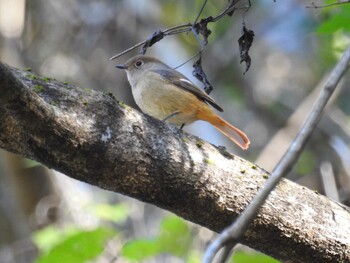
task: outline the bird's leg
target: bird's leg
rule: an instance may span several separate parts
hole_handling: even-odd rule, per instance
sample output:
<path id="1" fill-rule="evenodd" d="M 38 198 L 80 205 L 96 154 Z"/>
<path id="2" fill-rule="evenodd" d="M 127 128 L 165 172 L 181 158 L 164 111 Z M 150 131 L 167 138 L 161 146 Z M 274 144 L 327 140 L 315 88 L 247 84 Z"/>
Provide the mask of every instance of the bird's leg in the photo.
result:
<path id="1" fill-rule="evenodd" d="M 164 120 L 164 122 L 180 113 L 180 111 L 176 111 L 174 112 L 162 120 L 163 122 Z M 180 127 L 180 132 L 182 130 L 185 125 L 185 123 L 183 123 Z"/>
<path id="2" fill-rule="evenodd" d="M 164 122 L 173 117 L 179 114 L 180 112 L 181 111 L 176 111 L 172 113 L 161 121 L 165 121 Z"/>

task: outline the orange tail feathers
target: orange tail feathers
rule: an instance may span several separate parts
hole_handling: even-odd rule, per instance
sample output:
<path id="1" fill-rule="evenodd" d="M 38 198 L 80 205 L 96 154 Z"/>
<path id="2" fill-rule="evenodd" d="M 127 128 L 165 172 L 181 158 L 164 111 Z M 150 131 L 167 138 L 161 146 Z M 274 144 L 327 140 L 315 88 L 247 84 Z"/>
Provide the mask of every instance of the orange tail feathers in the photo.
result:
<path id="1" fill-rule="evenodd" d="M 205 118 L 204 120 L 210 123 L 216 128 L 229 138 L 231 140 L 244 150 L 248 149 L 250 144 L 250 141 L 245 133 L 239 129 L 229 123 L 217 115 L 215 114 L 214 114 L 209 117 L 211 118 Z"/>

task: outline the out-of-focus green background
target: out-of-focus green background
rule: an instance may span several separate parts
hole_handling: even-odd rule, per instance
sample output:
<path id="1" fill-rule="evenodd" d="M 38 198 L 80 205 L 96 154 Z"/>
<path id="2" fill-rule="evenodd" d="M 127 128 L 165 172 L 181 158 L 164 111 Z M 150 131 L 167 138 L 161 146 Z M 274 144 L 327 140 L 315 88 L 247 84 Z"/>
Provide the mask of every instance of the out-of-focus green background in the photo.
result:
<path id="1" fill-rule="evenodd" d="M 232 17 L 226 17 L 209 27 L 212 31 L 203 58 L 203 66 L 215 90 L 210 94 L 225 110 L 223 117 L 246 132 L 251 140 L 251 149 L 243 152 L 208 124 L 199 122 L 188 126 L 184 129 L 216 145 L 225 145 L 227 149 L 271 171 L 282 155 L 310 110 L 326 76 L 350 40 L 350 4 L 345 4 L 328 8 L 306 8 L 312 2 L 292 0 L 280 1 L 254 1 L 245 18 L 246 26 L 256 33 L 250 53 L 252 60 L 251 70 L 243 76 L 245 66 L 240 64 L 238 43 L 244 11 L 238 8 Z M 0 150 L 0 263 L 42 262 L 199 262 L 207 244 L 215 234 L 208 230 L 185 221 L 153 206 L 73 180 L 34 162 Z M 113 61 L 108 61 L 111 56 L 145 39 L 155 31 L 180 24 L 194 21 L 203 1 L 137 0 L 30 0 L 0 0 L 0 60 L 12 66 L 31 69 L 38 74 L 69 82 L 84 88 L 112 92 L 117 99 L 135 107 L 125 73 L 116 69 L 115 65 L 138 53 L 139 49 Z M 350 153 L 349 149 L 350 129 L 350 108 L 349 73 L 335 93 L 320 124 L 288 178 L 345 204 L 350 205 Z M 194 35 L 190 33 L 167 37 L 147 51 L 175 68 L 197 52 L 199 45 Z M 241 245 L 230 262 L 278 262 Z M 217 15 L 228 3 L 223 0 L 209 0 L 201 17 Z M 201 86 L 192 76 L 192 64 L 188 63 L 178 69 Z M 237 6 L 244 8 L 248 3 L 241 0 Z M 312 1 L 320 6 L 324 1 Z"/>

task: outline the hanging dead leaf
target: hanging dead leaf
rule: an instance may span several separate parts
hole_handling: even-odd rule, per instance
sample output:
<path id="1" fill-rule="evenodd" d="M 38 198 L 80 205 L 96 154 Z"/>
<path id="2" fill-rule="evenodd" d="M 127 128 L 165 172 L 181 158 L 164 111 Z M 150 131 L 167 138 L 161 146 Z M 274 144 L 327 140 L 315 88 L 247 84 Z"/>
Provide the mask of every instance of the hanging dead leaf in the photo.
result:
<path id="1" fill-rule="evenodd" d="M 156 43 L 165 37 L 164 32 L 160 31 L 156 31 L 148 38 L 143 46 L 141 51 L 140 53 L 144 55 L 149 47 Z"/>
<path id="2" fill-rule="evenodd" d="M 249 55 L 249 50 L 252 44 L 254 37 L 254 31 L 247 29 L 243 23 L 242 28 L 242 36 L 238 39 L 240 54 L 240 63 L 245 62 L 246 64 L 246 68 L 244 74 L 248 71 L 251 65 L 251 58 Z"/>
<path id="3" fill-rule="evenodd" d="M 205 46 L 208 42 L 208 38 L 211 33 L 211 29 L 210 31 L 207 26 L 209 24 L 207 23 L 213 22 L 213 17 L 211 16 L 204 19 L 201 19 L 200 22 L 196 23 L 193 27 L 195 31 L 197 34 L 201 34 L 203 37 Z"/>
<path id="4" fill-rule="evenodd" d="M 205 92 L 209 95 L 213 89 L 213 87 L 208 80 L 206 75 L 202 67 L 201 60 L 202 59 L 201 54 L 200 54 L 198 59 L 197 59 L 193 65 L 194 69 L 192 73 L 193 75 L 194 76 L 204 84 L 204 88 Z"/>

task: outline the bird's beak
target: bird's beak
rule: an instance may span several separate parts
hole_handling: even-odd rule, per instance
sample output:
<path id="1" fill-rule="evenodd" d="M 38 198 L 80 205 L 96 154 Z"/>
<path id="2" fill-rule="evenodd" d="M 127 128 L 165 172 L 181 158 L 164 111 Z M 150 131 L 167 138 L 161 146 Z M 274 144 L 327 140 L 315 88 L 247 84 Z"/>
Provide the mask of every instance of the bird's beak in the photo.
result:
<path id="1" fill-rule="evenodd" d="M 125 70 L 126 68 L 125 64 L 119 64 L 115 66 L 116 68 L 123 69 Z"/>

